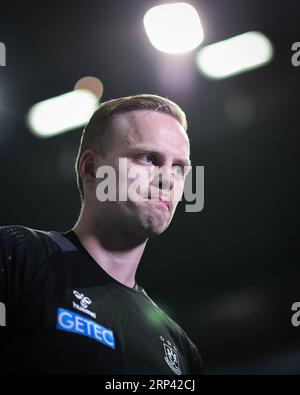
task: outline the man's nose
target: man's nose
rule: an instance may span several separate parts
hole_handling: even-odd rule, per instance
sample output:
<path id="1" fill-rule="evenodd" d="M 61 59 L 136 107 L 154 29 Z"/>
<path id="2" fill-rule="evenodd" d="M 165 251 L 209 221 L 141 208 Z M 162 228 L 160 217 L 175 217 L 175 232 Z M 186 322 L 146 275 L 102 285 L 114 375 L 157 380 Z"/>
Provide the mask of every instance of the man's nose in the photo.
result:
<path id="1" fill-rule="evenodd" d="M 154 177 L 152 183 L 154 186 L 160 189 L 166 190 L 170 190 L 173 188 L 174 182 L 173 172 L 172 169 L 171 169 L 166 166 L 163 166 L 155 168 L 154 173 Z"/>

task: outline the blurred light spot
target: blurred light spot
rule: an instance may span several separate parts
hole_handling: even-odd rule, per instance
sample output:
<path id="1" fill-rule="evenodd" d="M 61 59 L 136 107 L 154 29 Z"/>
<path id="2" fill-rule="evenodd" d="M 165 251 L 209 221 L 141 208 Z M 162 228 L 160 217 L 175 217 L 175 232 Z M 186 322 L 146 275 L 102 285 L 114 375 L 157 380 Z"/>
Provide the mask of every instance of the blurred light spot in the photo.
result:
<path id="1" fill-rule="evenodd" d="M 270 62 L 273 56 L 273 48 L 271 43 L 268 38 L 259 32 L 249 32 L 208 46 L 207 46 L 199 50 L 197 57 L 197 64 L 200 72 L 201 72 L 206 76 L 213 79 L 220 79 L 225 78 L 247 71 L 260 67 Z"/>
<path id="2" fill-rule="evenodd" d="M 160 313 L 158 311 L 151 308 L 147 312 L 146 310 L 146 315 L 149 321 L 151 321 L 153 323 L 158 325 L 159 324 L 162 322 L 162 317 Z"/>
<path id="3" fill-rule="evenodd" d="M 250 124 L 254 116 L 254 105 L 253 101 L 248 98 L 244 96 L 232 96 L 227 99 L 225 103 L 224 110 L 225 115 L 229 122 L 234 125 L 238 127 L 245 127 Z"/>
<path id="4" fill-rule="evenodd" d="M 149 39 L 153 46 L 160 51 L 173 54 L 185 53 L 190 51 L 197 47 L 203 40 L 203 30 L 199 16 L 196 10 L 190 4 L 178 2 L 180 3 L 177 3 L 161 5 L 151 8 L 145 15 L 143 20 L 145 29 Z"/>
<path id="5" fill-rule="evenodd" d="M 98 78 L 90 76 L 86 76 L 77 81 L 77 82 L 74 87 L 74 90 L 80 89 L 84 89 L 89 91 L 91 92 L 100 100 L 103 94 L 103 85 L 101 81 Z"/>
<path id="6" fill-rule="evenodd" d="M 27 123 L 32 133 L 40 137 L 50 137 L 82 126 L 86 124 L 98 106 L 98 99 L 94 94 L 89 91 L 80 89 L 44 101 L 36 104 L 29 110 L 27 118 Z"/>
<path id="7" fill-rule="evenodd" d="M 164 324 L 165 322 L 166 317 L 165 316 L 160 310 L 157 310 L 152 307 L 151 307 L 146 310 L 145 309 L 145 314 L 148 320 L 153 324 L 157 326 L 160 326 Z M 161 307 L 165 313 L 167 314 L 165 309 L 164 309 Z"/>
<path id="8" fill-rule="evenodd" d="M 172 57 L 166 56 L 160 58 L 158 62 L 155 62 L 154 68 L 156 68 L 157 76 L 160 85 L 162 89 L 162 91 L 166 91 L 169 96 L 176 97 L 180 97 L 183 101 L 183 97 L 189 98 L 198 92 L 195 90 L 200 88 L 199 87 L 198 75 L 194 73 L 194 65 L 192 60 L 190 56 L 186 56 L 177 58 L 175 63 Z"/>
<path id="9" fill-rule="evenodd" d="M 214 305 L 210 305 L 211 313 L 217 321 L 226 321 L 228 322 L 233 321 L 250 320 L 250 318 L 257 317 L 263 312 L 266 307 L 266 300 L 265 295 L 258 291 L 244 291 L 234 294 L 223 295 L 222 299 L 215 301 Z"/>

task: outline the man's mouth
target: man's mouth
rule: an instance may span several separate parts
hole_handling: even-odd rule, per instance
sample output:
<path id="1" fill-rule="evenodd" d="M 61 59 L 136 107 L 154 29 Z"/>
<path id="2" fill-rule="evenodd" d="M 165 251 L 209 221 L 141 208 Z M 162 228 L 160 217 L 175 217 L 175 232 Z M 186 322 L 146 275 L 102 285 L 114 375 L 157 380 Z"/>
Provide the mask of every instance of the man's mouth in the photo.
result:
<path id="1" fill-rule="evenodd" d="M 153 198 L 152 199 L 150 195 L 148 198 L 148 200 L 150 200 L 155 201 L 161 204 L 167 208 L 169 211 L 170 209 L 170 201 L 163 197 L 164 196 L 160 196 Z"/>
<path id="2" fill-rule="evenodd" d="M 163 204 L 169 209 L 170 203 L 169 201 L 161 197 L 160 196 L 158 200 Z"/>

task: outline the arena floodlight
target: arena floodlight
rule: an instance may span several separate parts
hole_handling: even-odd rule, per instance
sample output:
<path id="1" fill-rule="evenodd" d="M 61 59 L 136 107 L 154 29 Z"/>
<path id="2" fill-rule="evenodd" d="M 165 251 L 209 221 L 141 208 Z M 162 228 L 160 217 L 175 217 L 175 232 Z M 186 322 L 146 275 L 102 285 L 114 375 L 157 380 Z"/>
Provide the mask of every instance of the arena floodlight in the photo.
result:
<path id="1" fill-rule="evenodd" d="M 153 7 L 145 14 L 143 21 L 146 32 L 151 43 L 154 47 L 160 51 L 171 54 L 176 54 L 185 53 L 191 51 L 201 44 L 204 36 L 200 18 L 195 8 L 189 4 L 181 2 L 176 3 L 166 4 Z"/>
<path id="2" fill-rule="evenodd" d="M 39 137 L 50 137 L 82 126 L 86 124 L 98 106 L 98 98 L 90 91 L 82 89 L 80 89 L 37 103 L 29 110 L 27 117 L 27 124 L 32 133 Z"/>
<path id="3" fill-rule="evenodd" d="M 273 59 L 273 46 L 269 39 L 264 34 L 254 31 L 253 32 L 249 32 L 230 38 L 226 40 L 209 45 L 200 49 L 197 55 L 196 60 L 199 71 L 207 77 L 214 79 L 221 79 L 229 77 L 248 71 L 252 70 L 267 64 Z"/>

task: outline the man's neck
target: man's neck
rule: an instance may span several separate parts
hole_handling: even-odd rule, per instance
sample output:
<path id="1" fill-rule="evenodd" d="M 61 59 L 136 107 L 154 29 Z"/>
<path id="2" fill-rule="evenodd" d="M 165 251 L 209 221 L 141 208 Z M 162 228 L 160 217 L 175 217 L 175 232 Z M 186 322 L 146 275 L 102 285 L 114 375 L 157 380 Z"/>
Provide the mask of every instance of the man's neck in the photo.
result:
<path id="1" fill-rule="evenodd" d="M 139 241 L 131 239 L 128 239 L 117 230 L 98 228 L 94 230 L 92 225 L 85 221 L 82 217 L 72 230 L 73 230 L 79 239 L 83 246 L 87 251 L 99 265 L 105 271 L 116 280 L 125 285 L 131 288 L 133 288 L 135 284 L 135 277 L 137 268 L 145 248 L 147 240 Z"/>

